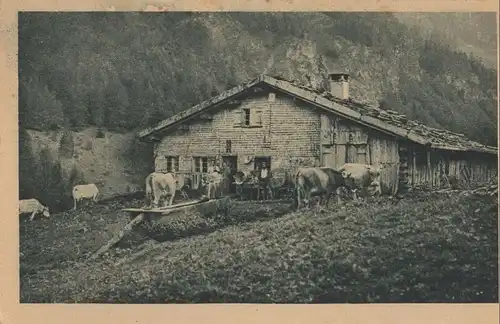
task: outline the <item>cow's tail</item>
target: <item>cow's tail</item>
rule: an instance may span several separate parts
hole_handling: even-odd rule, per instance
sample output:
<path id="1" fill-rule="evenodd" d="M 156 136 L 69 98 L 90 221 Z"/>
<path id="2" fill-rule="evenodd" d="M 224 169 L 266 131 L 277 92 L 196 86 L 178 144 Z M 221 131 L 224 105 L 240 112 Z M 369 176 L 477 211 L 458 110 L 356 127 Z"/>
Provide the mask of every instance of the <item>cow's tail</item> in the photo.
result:
<path id="1" fill-rule="evenodd" d="M 151 206 L 153 202 L 152 191 L 153 183 L 152 178 L 153 180 L 153 174 L 149 174 L 146 178 L 146 182 L 145 180 L 146 185 L 145 196 L 146 200 L 146 204 L 147 206 Z"/>
<path id="2" fill-rule="evenodd" d="M 295 182 L 295 187 L 296 191 L 295 198 L 294 204 L 295 202 L 295 207 L 298 208 L 301 200 L 301 193 L 303 193 L 302 186 L 303 188 L 303 184 L 301 180 L 302 179 L 301 172 L 299 169 L 295 174 L 294 178 Z"/>

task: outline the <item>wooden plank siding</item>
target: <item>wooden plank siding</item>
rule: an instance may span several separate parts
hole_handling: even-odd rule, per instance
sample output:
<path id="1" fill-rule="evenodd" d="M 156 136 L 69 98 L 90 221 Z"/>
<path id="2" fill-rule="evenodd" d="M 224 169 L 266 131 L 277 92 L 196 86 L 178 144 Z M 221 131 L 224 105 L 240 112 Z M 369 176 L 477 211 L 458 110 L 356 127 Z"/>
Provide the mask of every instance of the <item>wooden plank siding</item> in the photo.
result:
<path id="1" fill-rule="evenodd" d="M 393 194 L 397 192 L 398 187 L 399 165 L 398 142 L 395 138 L 373 130 L 371 130 L 366 127 L 341 118 L 332 114 L 321 114 L 321 127 L 322 165 L 334 168 L 339 168 L 346 163 L 358 163 L 375 165 L 382 167 L 381 174 L 381 185 L 383 193 Z"/>
<path id="2" fill-rule="evenodd" d="M 464 185 L 469 186 L 479 185 L 489 181 L 497 176 L 497 159 L 487 154 L 483 154 L 476 152 L 451 152 L 437 149 L 429 150 L 421 146 L 413 145 L 408 150 L 411 163 L 408 164 L 409 168 L 409 181 L 412 186 L 421 185 L 427 185 L 436 188 L 446 187 L 448 184 L 446 180 L 454 177 Z"/>

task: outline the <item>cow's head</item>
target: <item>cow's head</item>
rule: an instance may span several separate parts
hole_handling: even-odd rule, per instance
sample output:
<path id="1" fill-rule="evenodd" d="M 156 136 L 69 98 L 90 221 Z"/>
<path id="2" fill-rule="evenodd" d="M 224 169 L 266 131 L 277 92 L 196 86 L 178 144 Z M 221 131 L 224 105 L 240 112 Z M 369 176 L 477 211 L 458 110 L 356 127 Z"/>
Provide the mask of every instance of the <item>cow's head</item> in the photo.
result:
<path id="1" fill-rule="evenodd" d="M 351 173 L 346 172 L 348 171 L 343 170 L 341 174 L 344 179 L 346 179 L 351 176 Z"/>
<path id="2" fill-rule="evenodd" d="M 44 207 L 43 212 L 42 211 L 43 216 L 44 216 L 48 218 L 50 217 L 50 212 L 48 207 Z"/>
<path id="3" fill-rule="evenodd" d="M 348 172 L 345 170 L 344 169 L 341 173 L 341 175 L 344 180 L 344 185 L 352 189 L 356 188 L 357 187 L 356 182 L 356 178 L 352 176 L 352 173 Z"/>
<path id="4" fill-rule="evenodd" d="M 370 166 L 368 169 L 370 176 L 373 179 L 375 179 L 381 175 L 381 167 L 376 167 Z"/>

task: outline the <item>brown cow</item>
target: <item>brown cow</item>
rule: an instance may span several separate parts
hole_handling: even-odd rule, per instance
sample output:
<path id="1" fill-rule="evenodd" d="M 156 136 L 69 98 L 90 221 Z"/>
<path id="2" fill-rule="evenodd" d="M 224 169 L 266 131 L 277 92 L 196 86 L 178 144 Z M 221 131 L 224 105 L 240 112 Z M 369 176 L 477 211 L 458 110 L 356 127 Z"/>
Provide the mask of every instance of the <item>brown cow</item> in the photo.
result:
<path id="1" fill-rule="evenodd" d="M 327 198 L 325 206 L 327 206 L 331 195 L 336 193 L 339 204 L 340 201 L 339 191 L 340 187 L 346 186 L 344 177 L 342 177 L 342 172 L 326 167 L 310 167 L 306 168 L 299 168 L 295 177 L 295 182 L 297 194 L 296 199 L 297 208 L 300 208 L 301 204 L 301 193 L 305 199 L 304 200 L 304 204 L 308 205 L 312 195 L 320 195 L 320 200 L 317 205 L 320 205 L 324 197 Z"/>
<path id="2" fill-rule="evenodd" d="M 345 163 L 339 170 L 344 178 L 346 182 L 346 186 L 350 189 L 353 194 L 354 200 L 357 200 L 357 191 L 361 189 L 369 191 L 373 195 L 377 195 L 381 194 L 380 179 L 380 168 L 375 166 L 362 164 L 350 163 Z"/>
<path id="3" fill-rule="evenodd" d="M 177 187 L 177 181 L 172 173 L 167 173 L 153 172 L 147 176 L 146 181 L 146 199 L 149 200 L 149 207 L 157 208 L 162 197 L 170 196 L 170 199 L 168 203 L 168 206 L 172 205 L 175 195 Z"/>

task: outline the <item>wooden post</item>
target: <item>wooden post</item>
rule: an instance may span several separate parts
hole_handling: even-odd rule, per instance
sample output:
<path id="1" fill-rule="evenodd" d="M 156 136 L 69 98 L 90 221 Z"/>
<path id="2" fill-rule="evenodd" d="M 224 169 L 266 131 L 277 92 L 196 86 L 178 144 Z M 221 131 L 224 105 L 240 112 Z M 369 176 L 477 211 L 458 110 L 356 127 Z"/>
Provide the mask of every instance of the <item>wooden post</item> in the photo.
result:
<path id="1" fill-rule="evenodd" d="M 395 180 L 396 179 L 397 179 L 395 184 L 393 186 L 391 194 L 392 196 L 396 196 L 399 190 L 400 169 L 400 165 L 396 164 L 395 170 L 396 174 Z"/>
<path id="2" fill-rule="evenodd" d="M 417 168 L 416 159 L 416 153 L 414 149 L 412 149 L 412 185 L 415 185 L 416 178 L 415 176 Z"/>
<path id="3" fill-rule="evenodd" d="M 158 213 L 164 213 L 170 210 L 175 209 L 182 207 L 194 205 L 198 204 L 198 203 L 207 201 L 209 199 L 199 199 L 192 201 L 178 204 L 166 206 L 158 208 L 149 209 L 141 208 L 126 208 L 122 209 L 123 211 L 132 212 L 138 212 L 143 213 L 141 212 Z"/>
<path id="4" fill-rule="evenodd" d="M 427 151 L 427 181 L 430 182 L 432 188 L 433 181 L 432 183 L 432 176 L 431 159 L 431 153 L 429 149 Z"/>
<path id="5" fill-rule="evenodd" d="M 95 253 L 91 256 L 89 260 L 94 260 L 101 255 L 107 251 L 119 242 L 125 235 L 131 231 L 132 231 L 133 227 L 140 223 L 144 220 L 145 216 L 145 214 L 144 213 L 140 213 L 131 221 L 116 235 L 103 246 Z"/>
<path id="6" fill-rule="evenodd" d="M 400 144 L 398 148 L 399 164 L 396 171 L 398 181 L 397 186 L 398 190 L 393 193 L 395 196 L 398 192 L 402 193 L 407 191 L 410 187 L 408 170 L 409 169 L 408 165 L 408 161 L 409 149 L 406 144 Z"/>

